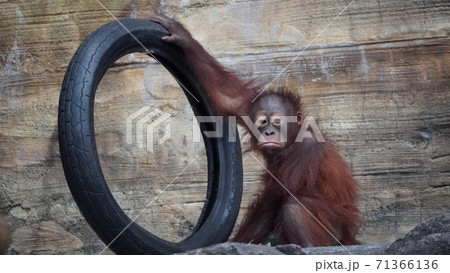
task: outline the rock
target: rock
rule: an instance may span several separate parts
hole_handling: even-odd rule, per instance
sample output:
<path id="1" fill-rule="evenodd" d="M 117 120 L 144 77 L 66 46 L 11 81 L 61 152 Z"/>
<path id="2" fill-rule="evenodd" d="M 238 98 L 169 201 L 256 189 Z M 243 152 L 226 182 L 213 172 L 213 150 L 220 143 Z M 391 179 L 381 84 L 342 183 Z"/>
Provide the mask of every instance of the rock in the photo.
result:
<path id="1" fill-rule="evenodd" d="M 282 245 L 271 247 L 272 246 L 235 243 L 228 242 L 211 246 L 204 248 L 188 251 L 180 254 L 187 255 L 284 255 L 346 255 L 350 254 L 357 255 L 381 255 L 385 254 L 385 250 L 390 244 L 357 245 L 353 246 L 345 246 L 346 248 L 340 246 L 322 247 L 315 247 L 303 248 L 300 246 L 294 244 Z"/>
<path id="2" fill-rule="evenodd" d="M 310 255 L 350 255 L 348 254 L 357 255 L 384 255 L 385 251 L 389 244 L 368 244 L 366 245 L 361 245 L 345 246 L 345 249 L 341 246 L 321 247 L 315 247 L 303 248 L 302 250 L 305 254 Z"/>
<path id="3" fill-rule="evenodd" d="M 434 218 L 418 225 L 403 238 L 396 241 L 387 249 L 386 253 L 390 254 L 411 255 L 409 254 L 419 255 L 423 255 L 427 254 L 432 255 L 446 255 L 450 254 L 450 214 L 445 214 L 445 215 Z"/>
<path id="4" fill-rule="evenodd" d="M 450 214 L 446 214 L 427 221 L 418 225 L 403 238 L 396 241 L 392 244 L 381 244 L 359 245 L 348 246 L 314 247 L 303 248 L 294 244 L 284 245 L 280 245 L 273 247 L 262 245 L 256 245 L 237 243 L 225 243 L 186 252 L 181 254 L 196 255 L 278 255 L 282 254 L 291 255 L 345 255 L 349 254 L 358 255 L 383 255 L 387 254 L 406 255 L 422 255 L 426 254 L 435 255 L 446 255 L 450 254 Z"/>
<path id="5" fill-rule="evenodd" d="M 6 222 L 2 216 L 0 216 L 0 254 L 4 254 L 8 248 L 8 247 L 10 243 L 10 237 L 9 228 Z"/>
<path id="6" fill-rule="evenodd" d="M 188 251 L 181 254 L 185 255 L 282 255 L 283 253 L 272 247 L 262 245 L 258 245 L 238 243 L 234 243 L 228 242 L 230 243 L 225 243 L 219 244 L 204 248 Z"/>
<path id="7" fill-rule="evenodd" d="M 303 248 L 300 246 L 293 244 L 286 244 L 288 245 L 283 245 L 275 246 L 274 248 L 286 255 L 305 255 L 304 248 Z"/>
<path id="8" fill-rule="evenodd" d="M 11 249 L 13 253 L 22 254 L 71 254 L 83 247 L 83 243 L 78 238 L 67 232 L 60 226 L 56 223 L 51 221 L 46 221 L 28 226 L 22 227 L 12 233 L 12 242 Z"/>

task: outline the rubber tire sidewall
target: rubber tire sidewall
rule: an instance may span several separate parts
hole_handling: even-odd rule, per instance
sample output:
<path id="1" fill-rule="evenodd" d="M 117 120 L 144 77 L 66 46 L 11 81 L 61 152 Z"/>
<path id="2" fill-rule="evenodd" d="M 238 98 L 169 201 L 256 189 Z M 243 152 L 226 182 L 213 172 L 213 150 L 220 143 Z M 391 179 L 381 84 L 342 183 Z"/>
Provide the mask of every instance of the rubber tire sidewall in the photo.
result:
<path id="1" fill-rule="evenodd" d="M 105 244 L 117 254 L 169 254 L 207 246 L 226 241 L 231 233 L 238 214 L 242 195 L 242 163 L 240 142 L 238 137 L 228 140 L 228 130 L 236 130 L 235 125 L 224 122 L 224 138 L 206 138 L 203 134 L 208 163 L 208 185 L 206 201 L 199 220 L 193 232 L 181 242 L 175 243 L 161 239 L 132 221 L 123 211 L 112 195 L 103 175 L 96 148 L 94 125 L 94 101 L 96 89 L 107 70 L 120 57 L 133 52 L 145 52 L 144 45 L 195 98 L 185 92 L 195 115 L 214 116 L 215 113 L 197 82 L 194 74 L 186 62 L 185 55 L 179 47 L 162 42 L 161 37 L 169 35 L 166 29 L 158 24 L 138 19 L 125 19 L 107 24 L 94 31 L 80 46 L 74 55 L 67 69 L 62 86 L 59 105 L 58 126 L 61 157 L 66 178 L 71 192 L 80 210 L 89 224 Z M 200 127 L 202 131 L 215 130 L 214 125 L 203 122 Z"/>

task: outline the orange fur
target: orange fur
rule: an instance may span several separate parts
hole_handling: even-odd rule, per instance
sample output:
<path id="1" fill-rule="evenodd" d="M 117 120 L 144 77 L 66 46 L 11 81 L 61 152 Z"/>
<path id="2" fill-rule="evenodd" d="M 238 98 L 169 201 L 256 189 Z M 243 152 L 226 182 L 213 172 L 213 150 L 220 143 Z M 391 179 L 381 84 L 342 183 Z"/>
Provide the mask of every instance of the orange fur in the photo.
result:
<path id="1" fill-rule="evenodd" d="M 262 174 L 263 190 L 249 208 L 247 214 L 233 241 L 251 243 L 262 243 L 272 234 L 279 243 L 294 243 L 304 246 L 316 246 L 333 245 L 338 243 L 333 237 L 344 244 L 356 244 L 355 234 L 359 223 L 359 212 L 357 206 L 357 183 L 352 177 L 350 169 L 330 142 L 320 143 L 313 139 L 306 139 L 300 143 L 295 143 L 295 135 L 289 135 L 286 147 L 275 156 L 265 155 L 268 171 Z M 176 44 L 184 50 L 187 60 L 192 67 L 200 84 L 219 114 L 243 116 L 251 113 L 255 104 L 253 100 L 269 95 L 285 98 L 285 107 L 293 106 L 298 112 L 302 114 L 300 97 L 295 93 L 286 89 L 264 91 L 252 81 L 247 82 L 242 80 L 234 73 L 226 69 L 209 54 L 190 34 L 180 23 L 166 17 L 157 16 L 149 19 L 163 25 L 170 31 L 171 36 L 163 37 L 165 41 Z M 250 150 L 258 151 L 257 139 L 253 136 Z M 299 133 L 299 125 L 291 133 Z M 245 126 L 242 120 L 238 118 L 238 123 Z M 287 190 L 281 187 L 280 182 Z"/>

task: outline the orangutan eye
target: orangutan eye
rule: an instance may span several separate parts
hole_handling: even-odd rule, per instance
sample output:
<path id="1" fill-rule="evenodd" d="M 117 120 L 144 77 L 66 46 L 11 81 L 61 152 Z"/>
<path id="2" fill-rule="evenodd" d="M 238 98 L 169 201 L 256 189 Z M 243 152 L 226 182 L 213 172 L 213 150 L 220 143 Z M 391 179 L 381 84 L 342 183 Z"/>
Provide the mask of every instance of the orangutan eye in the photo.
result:
<path id="1" fill-rule="evenodd" d="M 273 117 L 272 119 L 272 123 L 274 126 L 278 126 L 278 128 L 281 124 L 281 118 L 279 117 Z"/>
<path id="2" fill-rule="evenodd" d="M 257 124 L 258 128 L 262 128 L 262 127 L 266 126 L 267 122 L 267 117 L 265 116 L 259 116 L 256 122 L 256 126 Z"/>

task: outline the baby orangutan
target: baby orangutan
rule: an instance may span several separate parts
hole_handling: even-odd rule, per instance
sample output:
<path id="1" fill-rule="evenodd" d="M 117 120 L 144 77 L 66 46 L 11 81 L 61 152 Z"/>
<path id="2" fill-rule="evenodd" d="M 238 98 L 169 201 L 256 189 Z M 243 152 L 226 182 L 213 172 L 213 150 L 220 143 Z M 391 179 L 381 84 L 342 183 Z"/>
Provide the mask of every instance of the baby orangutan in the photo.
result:
<path id="1" fill-rule="evenodd" d="M 352 175 L 350 169 L 333 145 L 328 141 L 321 142 L 313 136 L 296 141 L 304 120 L 299 96 L 295 92 L 288 90 L 264 90 L 250 82 L 245 82 L 217 62 L 190 34 L 178 21 L 160 16 L 153 16 L 148 19 L 163 25 L 172 35 L 161 38 L 166 42 L 175 44 L 185 51 L 187 60 L 193 69 L 200 84 L 218 112 L 223 115 L 234 115 L 240 117 L 250 117 L 251 123 L 239 117 L 238 122 L 252 132 L 251 149 L 260 153 L 266 161 L 266 170 L 262 175 L 263 188 L 257 197 L 249 207 L 246 215 L 233 241 L 248 243 L 264 243 L 270 236 L 275 238 L 277 244 L 296 244 L 302 247 L 357 244 L 355 236 L 359 222 L 359 211 L 357 207 L 357 184 Z"/>

